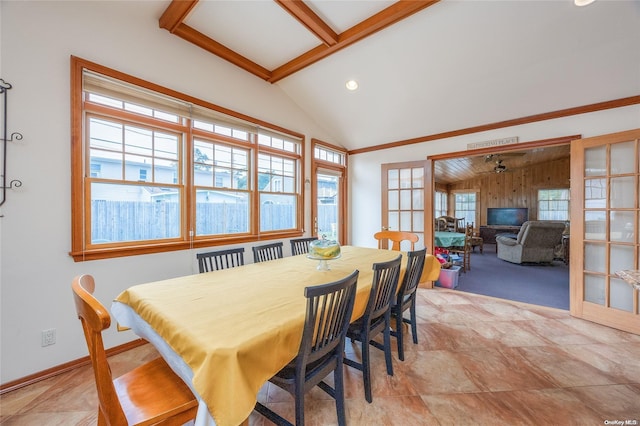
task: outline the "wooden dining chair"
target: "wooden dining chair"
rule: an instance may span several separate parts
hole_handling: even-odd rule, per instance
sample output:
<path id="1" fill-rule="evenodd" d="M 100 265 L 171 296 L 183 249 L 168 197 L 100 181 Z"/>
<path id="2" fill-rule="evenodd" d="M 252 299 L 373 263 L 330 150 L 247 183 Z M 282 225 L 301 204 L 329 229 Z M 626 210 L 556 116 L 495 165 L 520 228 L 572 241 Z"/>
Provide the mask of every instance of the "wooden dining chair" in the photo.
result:
<path id="1" fill-rule="evenodd" d="M 473 224 L 466 225 L 465 233 L 465 237 L 463 246 L 457 247 L 451 247 L 449 250 L 450 253 L 459 255 L 462 259 L 462 263 L 461 266 L 462 272 L 466 272 L 470 270 L 470 266 L 471 252 L 473 251 L 472 242 L 473 228 Z"/>
<path id="2" fill-rule="evenodd" d="M 471 232 L 470 236 L 471 240 L 471 245 L 472 251 L 475 251 L 475 247 L 478 246 L 481 254 L 483 253 L 483 247 L 484 243 L 483 239 L 475 228 L 473 222 L 471 222 Z"/>
<path id="3" fill-rule="evenodd" d="M 391 314 L 392 320 L 395 320 L 395 329 L 390 332 L 392 336 L 396 336 L 398 351 L 398 356 L 401 361 L 404 361 L 404 346 L 403 337 L 404 331 L 403 322 L 410 325 L 414 344 L 418 344 L 417 333 L 416 300 L 416 292 L 424 269 L 426 253 L 426 247 L 425 249 L 407 252 L 408 257 L 406 271 L 395 299 L 391 307 Z M 409 310 L 410 314 L 409 318 L 404 318 L 404 311 Z"/>
<path id="4" fill-rule="evenodd" d="M 355 270 L 345 278 L 328 284 L 306 287 L 304 293 L 307 300 L 306 315 L 301 343 L 295 359 L 269 380 L 295 397 L 295 425 L 304 426 L 304 394 L 317 385 L 336 400 L 338 425 L 346 426 L 343 368 L 342 362 L 346 333 L 352 314 L 359 271 Z M 255 410 L 277 425 L 293 425 L 278 414 L 261 403 L 256 403 Z M 331 373 L 333 373 L 334 388 L 330 387 L 324 380 Z"/>
<path id="5" fill-rule="evenodd" d="M 442 217 L 439 217 L 434 219 L 434 223 L 435 231 L 446 231 L 447 229 L 447 220 L 446 218 L 441 216 Z"/>
<path id="6" fill-rule="evenodd" d="M 391 250 L 399 251 L 402 241 L 410 241 L 410 250 L 415 250 L 415 244 L 419 238 L 416 234 L 409 232 L 397 231 L 383 230 L 385 231 L 380 231 L 374 234 L 374 238 L 378 241 L 378 249 L 388 249 L 389 241 L 393 242 L 392 243 Z"/>
<path id="7" fill-rule="evenodd" d="M 72 288 L 77 314 L 82 324 L 92 364 L 97 388 L 99 404 L 98 411 L 98 425 L 120 426 L 129 425 L 181 425 L 195 418 L 198 406 L 198 402 L 189 388 L 171 369 L 162 358 L 157 358 L 130 371 L 117 378 L 113 379 L 102 339 L 102 331 L 110 327 L 111 319 L 108 311 L 93 295 L 95 288 L 94 278 L 90 275 L 81 275 L 74 278 Z"/>
<path id="8" fill-rule="evenodd" d="M 278 259 L 283 257 L 283 242 L 276 242 L 278 243 L 273 243 L 256 246 L 252 247 L 253 255 L 254 259 L 254 263 L 256 263 Z"/>
<path id="9" fill-rule="evenodd" d="M 199 271 L 201 273 L 213 271 L 235 267 L 244 265 L 244 247 L 201 253 L 197 253 L 196 257 L 198 261 Z"/>
<path id="10" fill-rule="evenodd" d="M 402 254 L 395 259 L 387 262 L 373 263 L 374 275 L 371 290 L 365 311 L 362 317 L 351 324 L 347 331 L 347 336 L 354 342 L 361 342 L 361 362 L 345 357 L 343 362 L 347 365 L 363 372 L 365 399 L 370 403 L 372 402 L 371 379 L 371 367 L 369 345 L 373 346 L 384 351 L 387 371 L 387 375 L 393 375 L 390 335 L 391 313 L 390 306 L 397 290 Z M 383 345 L 373 340 L 379 333 L 383 334 Z"/>
<path id="11" fill-rule="evenodd" d="M 437 220 L 441 221 L 443 224 L 444 229 L 439 229 L 437 230 L 452 232 L 456 232 L 458 225 L 458 219 L 454 217 L 445 215 L 438 217 Z"/>
<path id="12" fill-rule="evenodd" d="M 305 238 L 292 239 L 290 240 L 291 248 L 291 252 L 293 256 L 303 254 L 309 254 L 309 244 L 313 241 L 317 240 L 317 237 L 309 237 Z"/>

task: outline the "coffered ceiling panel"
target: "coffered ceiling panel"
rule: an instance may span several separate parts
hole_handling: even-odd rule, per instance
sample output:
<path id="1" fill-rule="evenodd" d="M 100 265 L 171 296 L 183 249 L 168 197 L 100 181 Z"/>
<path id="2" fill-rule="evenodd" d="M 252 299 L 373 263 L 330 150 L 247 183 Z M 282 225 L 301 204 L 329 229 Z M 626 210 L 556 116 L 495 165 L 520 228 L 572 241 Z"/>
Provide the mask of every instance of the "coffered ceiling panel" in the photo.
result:
<path id="1" fill-rule="evenodd" d="M 340 1 L 315 0 L 306 2 L 312 10 L 339 34 L 343 32 L 392 5 L 395 1 L 390 0 L 368 1 Z"/>

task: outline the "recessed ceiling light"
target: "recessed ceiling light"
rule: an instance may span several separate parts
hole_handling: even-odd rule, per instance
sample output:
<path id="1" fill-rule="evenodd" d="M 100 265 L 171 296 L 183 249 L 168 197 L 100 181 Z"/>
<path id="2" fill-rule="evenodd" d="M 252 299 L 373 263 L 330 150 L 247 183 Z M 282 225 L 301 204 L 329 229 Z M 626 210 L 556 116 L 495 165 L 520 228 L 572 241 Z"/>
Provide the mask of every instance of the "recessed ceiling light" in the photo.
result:
<path id="1" fill-rule="evenodd" d="M 348 80 L 345 85 L 347 89 L 351 91 L 355 91 L 358 87 L 358 85 L 357 81 L 353 80 Z"/>
<path id="2" fill-rule="evenodd" d="M 577 6 L 586 6 L 594 2 L 596 0 L 574 0 L 574 4 Z"/>

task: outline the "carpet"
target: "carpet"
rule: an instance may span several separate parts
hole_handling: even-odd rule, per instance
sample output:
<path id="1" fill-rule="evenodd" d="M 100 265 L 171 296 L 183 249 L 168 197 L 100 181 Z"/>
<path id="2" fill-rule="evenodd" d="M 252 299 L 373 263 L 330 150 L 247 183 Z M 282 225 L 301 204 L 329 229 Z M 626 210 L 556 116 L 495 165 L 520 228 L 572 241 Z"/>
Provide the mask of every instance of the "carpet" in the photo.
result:
<path id="1" fill-rule="evenodd" d="M 555 261 L 550 264 L 530 265 L 514 264 L 497 258 L 494 245 L 485 245 L 483 255 L 477 251 L 471 254 L 471 269 L 465 273 L 460 273 L 456 290 L 544 306 L 569 310 L 569 267 L 561 261 Z"/>

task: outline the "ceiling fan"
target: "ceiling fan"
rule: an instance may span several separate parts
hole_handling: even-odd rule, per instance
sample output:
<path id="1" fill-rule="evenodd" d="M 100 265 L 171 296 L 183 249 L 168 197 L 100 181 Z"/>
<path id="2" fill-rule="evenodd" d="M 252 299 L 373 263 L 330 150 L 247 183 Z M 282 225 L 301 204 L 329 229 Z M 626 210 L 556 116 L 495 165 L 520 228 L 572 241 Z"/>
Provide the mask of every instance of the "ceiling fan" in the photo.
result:
<path id="1" fill-rule="evenodd" d="M 497 159 L 493 168 L 489 170 L 480 173 L 483 174 L 499 174 L 508 172 L 512 171 L 504 164 L 502 159 Z"/>
<path id="2" fill-rule="evenodd" d="M 497 174 L 499 174 L 507 171 L 508 170 L 506 165 L 503 164 L 503 160 L 500 159 L 496 161 L 496 165 L 494 166 L 493 171 Z"/>
<path id="3" fill-rule="evenodd" d="M 507 153 L 503 153 L 491 154 L 485 155 L 485 162 L 498 161 L 500 161 L 501 157 L 511 156 L 515 157 L 516 156 L 523 156 L 527 154 L 524 152 L 505 152 Z"/>

